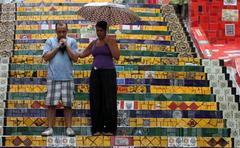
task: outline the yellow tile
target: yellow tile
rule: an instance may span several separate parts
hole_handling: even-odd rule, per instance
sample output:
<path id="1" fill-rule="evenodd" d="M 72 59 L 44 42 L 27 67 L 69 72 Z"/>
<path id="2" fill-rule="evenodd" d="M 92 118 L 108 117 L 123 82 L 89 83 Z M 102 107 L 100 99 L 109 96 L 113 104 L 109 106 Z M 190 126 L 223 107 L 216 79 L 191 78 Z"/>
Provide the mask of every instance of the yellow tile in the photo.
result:
<path id="1" fill-rule="evenodd" d="M 110 137 L 108 136 L 104 136 L 103 138 L 104 144 L 103 142 L 103 146 L 111 146 Z"/>
<path id="2" fill-rule="evenodd" d="M 84 144 L 83 140 L 85 139 L 81 136 L 76 136 L 76 145 L 79 146 L 83 146 Z"/>

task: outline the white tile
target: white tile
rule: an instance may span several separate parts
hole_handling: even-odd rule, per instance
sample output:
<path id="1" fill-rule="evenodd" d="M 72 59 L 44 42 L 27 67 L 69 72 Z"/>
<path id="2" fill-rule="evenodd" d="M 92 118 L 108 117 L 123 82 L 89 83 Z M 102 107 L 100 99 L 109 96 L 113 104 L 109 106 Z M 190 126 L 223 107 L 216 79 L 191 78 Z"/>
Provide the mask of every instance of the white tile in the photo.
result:
<path id="1" fill-rule="evenodd" d="M 236 137 L 235 139 L 234 137 L 234 145 L 236 148 L 240 148 L 240 137 Z"/>
<path id="2" fill-rule="evenodd" d="M 168 146 L 171 147 L 182 147 L 182 139 L 183 141 L 182 137 L 168 137 Z"/>
<path id="3" fill-rule="evenodd" d="M 228 110 L 228 102 L 220 102 L 219 105 L 219 109 L 222 110 Z"/>
<path id="4" fill-rule="evenodd" d="M 230 94 L 231 95 L 226 95 L 226 101 L 229 102 L 235 102 L 235 96 Z"/>
<path id="5" fill-rule="evenodd" d="M 222 73 L 222 67 L 213 67 L 213 73 L 220 74 L 218 73 Z"/>
<path id="6" fill-rule="evenodd" d="M 124 110 L 134 110 L 134 101 L 124 101 Z"/>
<path id="7" fill-rule="evenodd" d="M 220 64 L 219 65 L 220 61 L 218 60 L 211 60 L 211 66 L 219 66 Z"/>
<path id="8" fill-rule="evenodd" d="M 4 118 L 2 117 L 0 117 L 0 127 L 3 127 L 4 125 Z"/>
<path id="9" fill-rule="evenodd" d="M 9 64 L 9 57 L 1 57 L 1 62 L 0 63 L 7 64 Z"/>
<path id="10" fill-rule="evenodd" d="M 217 75 L 209 73 L 207 74 L 208 76 L 208 80 L 213 81 L 217 81 L 218 79 Z"/>
<path id="11" fill-rule="evenodd" d="M 0 117 L 4 117 L 4 109 L 0 108 Z"/>
<path id="12" fill-rule="evenodd" d="M 240 112 L 238 111 L 234 111 L 233 114 L 233 118 L 237 120 L 239 120 L 239 124 L 240 122 Z M 239 126 L 239 128 L 240 128 L 240 127 Z"/>
<path id="13" fill-rule="evenodd" d="M 211 65 L 211 61 L 208 59 L 202 59 L 202 65 L 205 66 L 210 66 Z"/>
<path id="14" fill-rule="evenodd" d="M 225 95 L 231 95 L 232 91 L 231 92 L 231 88 L 227 88 L 229 87 L 225 88 L 222 88 Z"/>
<path id="15" fill-rule="evenodd" d="M 5 102 L 2 102 L 4 101 L 0 99 L 0 108 L 5 108 Z"/>
<path id="16" fill-rule="evenodd" d="M 229 110 L 236 111 L 238 111 L 238 104 L 235 102 L 229 102 L 228 107 L 229 105 Z"/>
<path id="17" fill-rule="evenodd" d="M 48 136 L 47 139 L 47 146 L 56 147 L 61 147 L 72 146 L 76 146 L 76 137 L 59 136 L 58 136 Z"/>
<path id="18" fill-rule="evenodd" d="M 3 127 L 0 127 L 0 135 L 3 135 Z"/>
<path id="19" fill-rule="evenodd" d="M 228 82 L 225 80 L 220 80 L 219 83 L 219 87 L 222 88 L 228 87 Z"/>
<path id="20" fill-rule="evenodd" d="M 223 110 L 223 118 L 226 119 L 232 119 L 233 117 L 233 111 L 225 110 Z"/>
<path id="21" fill-rule="evenodd" d="M 217 102 L 221 102 L 225 101 L 225 95 L 216 95 L 216 100 Z"/>
<path id="22" fill-rule="evenodd" d="M 195 137 L 183 137 L 182 143 L 183 142 L 182 146 L 185 147 L 197 147 L 197 138 Z"/>
<path id="23" fill-rule="evenodd" d="M 240 136 L 239 131 L 239 129 L 235 128 L 231 128 L 231 137 L 239 137 Z"/>
<path id="24" fill-rule="evenodd" d="M 132 30 L 141 30 L 141 26 L 139 25 L 132 25 Z"/>
<path id="25" fill-rule="evenodd" d="M 207 66 L 205 67 L 204 68 L 204 72 L 208 73 L 212 73 L 212 68 Z"/>
<path id="26" fill-rule="evenodd" d="M 145 71 L 145 78 L 155 78 L 155 72 L 153 71 Z"/>
<path id="27" fill-rule="evenodd" d="M 3 71 L 8 71 L 8 69 L 9 65 L 7 64 L 0 64 L 0 70 Z"/>
<path id="28" fill-rule="evenodd" d="M 8 83 L 8 79 L 6 78 L 0 78 L 0 85 L 5 85 L 6 87 Z"/>
<path id="29" fill-rule="evenodd" d="M 116 146 L 127 146 L 131 143 L 130 142 L 128 137 L 115 137 L 114 141 L 115 139 L 114 144 Z"/>
<path id="30" fill-rule="evenodd" d="M 218 80 L 225 80 L 225 75 L 223 74 L 217 74 Z"/>
<path id="31" fill-rule="evenodd" d="M 213 88 L 213 93 L 217 95 L 224 95 L 224 94 L 221 88 L 217 87 Z"/>
<path id="32" fill-rule="evenodd" d="M 227 124 L 227 128 L 236 128 L 237 123 L 236 122 L 236 121 L 232 119 L 228 119 L 227 122 L 226 126 Z"/>
<path id="33" fill-rule="evenodd" d="M 5 92 L 6 94 L 7 90 L 7 87 L 5 86 L 1 86 L 0 84 L 0 92 Z"/>
<path id="34" fill-rule="evenodd" d="M 212 81 L 214 80 L 210 81 L 210 87 L 218 87 L 218 81 Z"/>
<path id="35" fill-rule="evenodd" d="M 196 147 L 197 145 L 197 141 L 196 137 L 179 137 L 169 136 L 168 139 L 168 146 L 171 147 Z"/>
<path id="36" fill-rule="evenodd" d="M 7 76 L 8 78 L 8 71 L 1 71 L 0 69 L 0 77 L 6 78 Z"/>
<path id="37" fill-rule="evenodd" d="M 0 92 L 0 100 L 6 100 L 6 93 L 2 92 Z"/>

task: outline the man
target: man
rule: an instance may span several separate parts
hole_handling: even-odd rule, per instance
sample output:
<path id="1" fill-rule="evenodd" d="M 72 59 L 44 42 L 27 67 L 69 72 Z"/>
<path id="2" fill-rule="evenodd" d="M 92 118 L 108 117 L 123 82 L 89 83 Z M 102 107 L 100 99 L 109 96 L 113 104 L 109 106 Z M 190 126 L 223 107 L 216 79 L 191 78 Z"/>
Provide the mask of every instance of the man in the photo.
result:
<path id="1" fill-rule="evenodd" d="M 46 41 L 45 46 L 43 52 L 43 59 L 48 62 L 48 70 L 47 87 L 46 106 L 48 106 L 47 116 L 48 120 L 48 128 L 41 134 L 44 136 L 51 136 L 53 133 L 53 127 L 55 122 L 56 114 L 56 105 L 61 101 L 64 106 L 64 115 L 67 128 L 66 133 L 69 136 L 74 136 L 75 134 L 71 127 L 72 119 L 72 111 L 71 107 L 72 105 L 74 86 L 72 74 L 73 68 L 73 61 L 77 61 L 78 57 L 77 56 L 77 44 L 76 40 L 67 36 L 68 29 L 67 24 L 59 23 L 55 26 L 55 31 L 58 37 L 51 38 Z"/>

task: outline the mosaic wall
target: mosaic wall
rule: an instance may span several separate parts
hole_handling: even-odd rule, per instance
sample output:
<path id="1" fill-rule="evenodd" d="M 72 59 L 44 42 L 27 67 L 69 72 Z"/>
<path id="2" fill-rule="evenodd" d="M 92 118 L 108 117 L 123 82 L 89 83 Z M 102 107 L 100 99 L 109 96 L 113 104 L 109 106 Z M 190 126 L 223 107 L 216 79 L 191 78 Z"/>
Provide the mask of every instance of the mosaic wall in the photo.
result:
<path id="1" fill-rule="evenodd" d="M 91 67 L 92 57 L 80 59 L 74 64 L 75 100 L 73 104 L 73 127 L 76 132 L 76 137 L 66 137 L 64 127 L 63 112 L 58 109 L 56 126 L 54 136 L 42 138 L 41 133 L 47 126 L 46 110 L 44 104 L 44 98 L 46 94 L 46 64 L 41 58 L 42 48 L 46 39 L 54 36 L 54 24 L 59 21 L 65 21 L 69 28 L 69 35 L 77 40 L 79 49 L 85 48 L 91 40 L 95 37 L 93 24 L 84 20 L 74 13 L 88 0 L 59 0 L 55 1 L 45 0 L 26 1 L 16 4 L 16 23 L 14 51 L 10 59 L 8 86 L 8 94 L 4 113 L 5 117 L 3 142 L 3 146 L 78 146 L 93 147 L 97 146 L 104 147 L 118 146 L 137 147 L 232 147 L 235 141 L 235 148 L 238 143 L 233 137 L 240 137 L 236 129 L 235 136 L 230 127 L 237 129 L 238 125 L 233 118 L 238 118 L 239 113 L 234 90 L 231 86 L 225 69 L 220 61 L 212 61 L 196 58 L 196 54 L 190 49 L 185 37 L 181 38 L 183 30 L 179 28 L 180 35 L 174 35 L 178 32 L 172 27 L 171 22 L 179 27 L 179 23 L 173 23 L 178 18 L 168 13 L 173 12 L 173 7 L 139 3 L 129 4 L 129 8 L 134 11 L 141 17 L 141 21 L 130 25 L 111 26 L 109 32 L 112 36 L 116 37 L 122 55 L 120 60 L 116 62 L 118 90 L 118 127 L 117 136 L 91 136 L 90 127 L 90 118 L 88 94 L 88 84 Z M 177 43 L 185 43 L 178 47 Z M 63 108 L 60 103 L 59 108 Z"/>

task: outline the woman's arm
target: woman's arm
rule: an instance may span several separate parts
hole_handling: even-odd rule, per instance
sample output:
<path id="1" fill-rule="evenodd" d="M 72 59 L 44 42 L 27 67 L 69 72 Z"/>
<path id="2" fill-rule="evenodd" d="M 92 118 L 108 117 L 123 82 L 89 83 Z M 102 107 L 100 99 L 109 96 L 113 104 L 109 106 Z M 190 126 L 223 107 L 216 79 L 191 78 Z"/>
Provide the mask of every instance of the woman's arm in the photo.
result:
<path id="1" fill-rule="evenodd" d="M 87 48 L 83 50 L 78 53 L 78 57 L 83 58 L 89 56 L 92 52 L 92 48 L 95 42 L 96 41 L 92 41 L 88 46 Z"/>
<path id="2" fill-rule="evenodd" d="M 120 51 L 118 47 L 117 43 L 115 39 L 111 39 L 107 37 L 104 39 L 104 42 L 109 46 L 111 53 L 114 58 L 114 59 L 118 60 L 120 56 Z"/>

